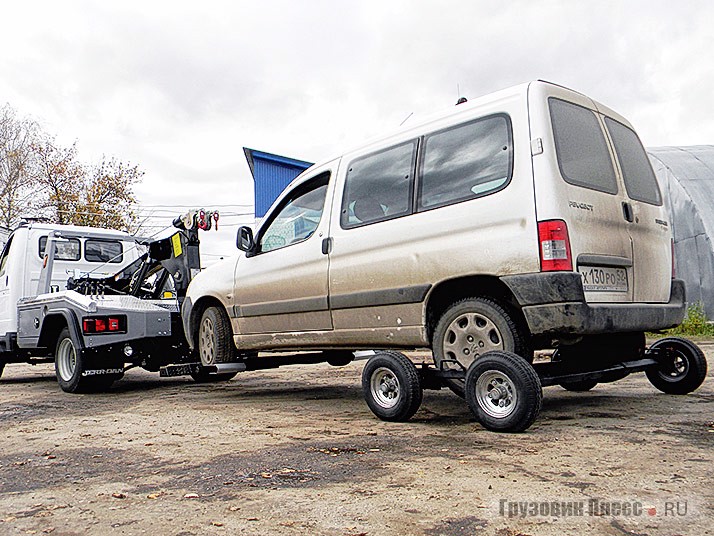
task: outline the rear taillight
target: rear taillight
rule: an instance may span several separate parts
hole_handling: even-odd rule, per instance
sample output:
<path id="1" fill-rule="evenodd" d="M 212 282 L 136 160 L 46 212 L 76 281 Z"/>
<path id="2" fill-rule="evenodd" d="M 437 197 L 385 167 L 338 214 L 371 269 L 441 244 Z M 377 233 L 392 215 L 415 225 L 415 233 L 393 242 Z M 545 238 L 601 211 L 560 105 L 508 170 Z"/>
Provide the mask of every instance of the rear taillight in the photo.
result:
<path id="1" fill-rule="evenodd" d="M 674 240 L 672 237 L 671 242 L 671 273 L 672 279 L 676 279 L 675 260 L 675 253 Z"/>
<path id="2" fill-rule="evenodd" d="M 541 267 L 541 271 L 572 271 L 573 267 L 568 232 L 566 223 L 561 220 L 549 220 L 547 221 L 538 222 L 538 232 L 540 251 Z"/>
<path id="3" fill-rule="evenodd" d="M 82 326 L 84 334 L 122 333 L 126 333 L 126 329 L 127 323 L 126 316 L 122 315 L 118 315 L 116 316 L 85 317 L 82 322 Z"/>

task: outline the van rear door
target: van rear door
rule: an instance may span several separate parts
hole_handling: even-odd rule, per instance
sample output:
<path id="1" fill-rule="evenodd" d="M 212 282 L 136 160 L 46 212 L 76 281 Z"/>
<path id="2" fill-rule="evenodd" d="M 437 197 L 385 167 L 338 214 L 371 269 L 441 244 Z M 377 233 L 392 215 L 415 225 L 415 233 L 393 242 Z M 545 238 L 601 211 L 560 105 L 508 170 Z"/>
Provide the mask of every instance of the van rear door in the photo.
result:
<path id="1" fill-rule="evenodd" d="M 601 117 L 593 101 L 584 96 L 551 84 L 536 82 L 529 87 L 529 107 L 531 116 L 532 140 L 541 142 L 542 154 L 534 150 L 533 162 L 536 197 L 536 210 L 538 221 L 561 220 L 565 222 L 569 237 L 571 267 L 582 275 L 586 300 L 590 302 L 633 302 L 634 293 L 633 248 L 624 209 L 628 201 L 615 168 L 615 158 Z"/>
<path id="2" fill-rule="evenodd" d="M 529 102 L 531 113 L 532 139 L 541 138 L 543 152 L 539 155 L 535 150 L 533 160 L 538 220 L 564 220 L 568 229 L 573 269 L 582 275 L 586 300 L 590 302 L 639 302 L 660 303 L 669 301 L 671 282 L 671 252 L 669 224 L 662 204 L 662 197 L 649 161 L 638 137 L 627 121 L 616 113 L 582 95 L 552 84 L 537 82 L 529 87 Z"/>
<path id="3" fill-rule="evenodd" d="M 662 196 L 649 160 L 643 146 L 634 130 L 625 123 L 606 115 L 604 120 L 617 160 L 617 166 L 624 183 L 628 206 L 623 206 L 633 247 L 634 295 L 634 302 L 665 303 L 669 300 L 671 290 L 672 256 L 669 222 L 663 203 Z"/>

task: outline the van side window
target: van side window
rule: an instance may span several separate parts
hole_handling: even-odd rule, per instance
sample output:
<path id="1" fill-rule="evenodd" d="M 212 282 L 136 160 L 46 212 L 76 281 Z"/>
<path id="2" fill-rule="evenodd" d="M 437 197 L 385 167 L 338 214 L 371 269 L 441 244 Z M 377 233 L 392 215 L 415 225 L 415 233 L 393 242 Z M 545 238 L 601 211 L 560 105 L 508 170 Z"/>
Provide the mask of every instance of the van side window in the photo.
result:
<path id="1" fill-rule="evenodd" d="M 330 173 L 326 172 L 298 187 L 287 197 L 282 202 L 282 207 L 278 207 L 271 216 L 265 227 L 262 228 L 258 240 L 258 252 L 263 253 L 282 248 L 308 239 L 318 227 L 323 212 Z"/>
<path id="2" fill-rule="evenodd" d="M 617 193 L 618 189 L 613 164 L 601 126 L 594 112 L 586 108 L 554 98 L 548 98 L 559 168 L 563 179 L 571 184 L 612 194 Z"/>
<path id="3" fill-rule="evenodd" d="M 81 248 L 79 239 L 73 238 L 68 239 L 64 239 L 60 242 L 55 242 L 55 260 L 68 261 L 79 261 L 81 257 Z M 38 251 L 40 258 L 44 258 L 48 237 L 43 235 L 39 240 L 39 249 Z"/>
<path id="4" fill-rule="evenodd" d="M 511 179 L 513 158 L 513 148 L 510 121 L 504 114 L 485 118 L 425 136 L 424 155 L 421 166 L 418 205 L 420 209 L 428 209 L 455 203 L 483 196 L 504 188 Z"/>
<path id="5" fill-rule="evenodd" d="M 93 262 L 116 263 L 121 263 L 123 259 L 123 249 L 121 241 L 100 239 L 87 239 L 85 242 L 85 249 L 84 256 L 86 261 Z"/>
<path id="6" fill-rule="evenodd" d="M 398 217 L 411 213 L 413 185 L 412 177 L 416 150 L 416 140 L 359 158 L 351 162 L 347 174 L 341 209 L 341 227 L 345 229 L 358 227 Z"/>
<path id="7" fill-rule="evenodd" d="M 605 122 L 613 142 L 622 173 L 628 195 L 631 199 L 659 206 L 663 204 L 660 191 L 648 157 L 636 133 L 626 126 L 606 116 Z"/>

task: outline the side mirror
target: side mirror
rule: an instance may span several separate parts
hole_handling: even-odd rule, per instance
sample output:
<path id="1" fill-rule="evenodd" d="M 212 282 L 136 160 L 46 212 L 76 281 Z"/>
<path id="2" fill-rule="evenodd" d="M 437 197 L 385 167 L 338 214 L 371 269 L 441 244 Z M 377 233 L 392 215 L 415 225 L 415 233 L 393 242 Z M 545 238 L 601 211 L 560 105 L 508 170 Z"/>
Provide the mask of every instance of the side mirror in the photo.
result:
<path id="1" fill-rule="evenodd" d="M 237 232 L 236 243 L 237 248 L 242 251 L 249 252 L 253 249 L 255 244 L 254 241 L 252 230 L 249 226 L 240 226 Z"/>

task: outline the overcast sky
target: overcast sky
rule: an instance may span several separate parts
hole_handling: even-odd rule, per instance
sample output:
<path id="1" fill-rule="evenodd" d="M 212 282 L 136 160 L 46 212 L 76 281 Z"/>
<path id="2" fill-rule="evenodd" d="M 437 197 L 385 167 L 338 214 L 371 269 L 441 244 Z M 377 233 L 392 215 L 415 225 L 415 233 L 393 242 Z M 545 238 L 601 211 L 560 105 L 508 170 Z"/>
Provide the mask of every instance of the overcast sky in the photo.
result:
<path id="1" fill-rule="evenodd" d="M 238 224 L 252 222 L 252 218 L 235 214 L 252 212 L 253 182 L 242 150 L 244 146 L 310 161 L 320 160 L 339 153 L 340 149 L 398 125 L 410 114 L 423 115 L 454 105 L 458 88 L 469 99 L 533 79 L 546 79 L 578 90 L 618 111 L 633 123 L 646 146 L 714 144 L 714 68 L 714 1 L 487 1 L 483 0 L 239 1 L 44 1 L 26 0 L 3 3 L 0 43 L 0 103 L 9 102 L 21 115 L 34 117 L 64 144 L 78 140 L 81 159 L 93 162 L 104 154 L 137 164 L 147 173 L 137 190 L 141 215 L 153 214 L 152 224 L 169 223 L 170 215 L 188 205 L 221 208 L 220 231 L 202 244 L 208 259 L 234 252 L 233 239 Z"/>

